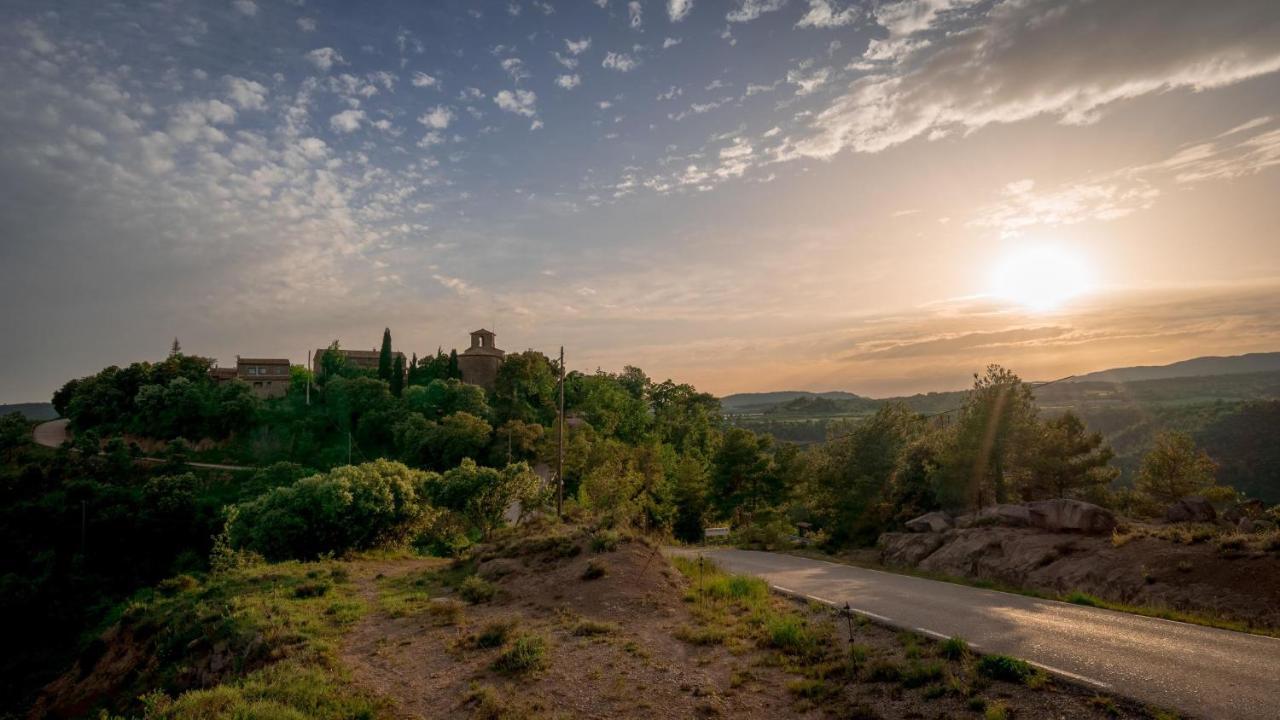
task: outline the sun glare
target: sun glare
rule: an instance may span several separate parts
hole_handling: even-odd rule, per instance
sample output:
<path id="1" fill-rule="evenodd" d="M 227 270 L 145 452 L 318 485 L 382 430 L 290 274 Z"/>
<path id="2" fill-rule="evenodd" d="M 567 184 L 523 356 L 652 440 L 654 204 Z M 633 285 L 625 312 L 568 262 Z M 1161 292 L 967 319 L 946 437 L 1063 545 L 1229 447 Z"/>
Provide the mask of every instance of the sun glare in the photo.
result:
<path id="1" fill-rule="evenodd" d="M 1061 247 L 1044 245 L 1022 247 L 1010 253 L 994 267 L 991 277 L 991 294 L 1035 312 L 1043 312 L 1055 310 L 1071 299 L 1089 292 L 1093 287 L 1093 273 L 1082 255 Z"/>

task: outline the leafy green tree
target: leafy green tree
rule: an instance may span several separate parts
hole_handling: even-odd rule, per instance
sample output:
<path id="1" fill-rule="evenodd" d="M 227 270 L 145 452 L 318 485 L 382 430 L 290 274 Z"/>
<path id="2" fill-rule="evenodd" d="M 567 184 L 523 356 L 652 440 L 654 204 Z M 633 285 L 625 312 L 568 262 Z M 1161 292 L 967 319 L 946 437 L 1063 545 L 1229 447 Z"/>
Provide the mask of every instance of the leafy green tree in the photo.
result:
<path id="1" fill-rule="evenodd" d="M 675 516 L 672 530 L 676 538 L 686 542 L 696 543 L 703 541 L 706 518 L 710 509 L 709 496 L 709 469 L 706 461 L 694 456 L 682 456 L 677 464 L 673 479 L 672 498 L 675 505 Z"/>
<path id="2" fill-rule="evenodd" d="M 394 361 L 389 384 L 392 395 L 396 397 L 401 397 L 404 389 L 406 374 L 406 369 L 404 363 L 404 359 L 402 355 L 397 355 Z"/>
<path id="3" fill-rule="evenodd" d="M 385 327 L 380 350 L 377 375 L 378 379 L 390 383 L 392 376 L 393 369 L 392 352 L 392 341 L 390 329 Z"/>
<path id="4" fill-rule="evenodd" d="M 670 380 L 650 386 L 649 395 L 653 419 L 653 428 L 660 440 L 671 445 L 681 454 L 694 453 L 709 457 L 719 439 L 720 428 L 723 422 L 720 401 L 710 394 L 699 392 L 689 384 L 677 384 Z"/>
<path id="5" fill-rule="evenodd" d="M 483 388 L 453 379 L 436 379 L 425 387 L 420 386 L 412 387 L 406 390 L 403 397 L 406 406 L 413 411 L 418 412 L 430 419 L 437 419 L 458 412 L 466 412 L 479 417 L 487 417 L 490 412 Z"/>
<path id="6" fill-rule="evenodd" d="M 346 355 L 341 351 L 340 342 L 335 339 L 321 355 L 319 362 L 320 371 L 319 382 L 325 382 L 330 379 L 349 376 L 354 368 L 348 366 Z"/>
<path id="7" fill-rule="evenodd" d="M 618 377 L 602 372 L 579 378 L 575 394 L 577 397 L 573 409 L 580 414 L 598 431 L 604 435 L 617 437 L 627 442 L 639 443 L 646 433 L 649 423 L 649 410 L 642 397 L 636 397 Z"/>
<path id="8" fill-rule="evenodd" d="M 712 457 L 710 483 L 713 506 L 720 517 L 730 517 L 742 511 L 749 513 L 778 503 L 782 498 L 784 489 L 775 474 L 771 472 L 771 458 L 772 442 L 770 436 L 760 436 L 746 429 L 734 427 L 724 433 L 721 444 Z"/>
<path id="9" fill-rule="evenodd" d="M 493 396 L 493 405 L 496 419 L 501 422 L 513 419 L 550 425 L 556 416 L 557 398 L 557 377 L 554 365 L 544 354 L 531 350 L 507 354 L 498 371 Z"/>
<path id="10" fill-rule="evenodd" d="M 511 464 L 501 470 L 478 466 L 473 460 L 465 459 L 461 464 L 426 483 L 427 492 L 433 504 L 460 514 L 486 538 L 494 529 L 505 525 L 504 513 L 518 504 L 526 510 L 538 504 L 544 494 L 541 479 L 524 463 Z"/>
<path id="11" fill-rule="evenodd" d="M 376 379 L 365 377 L 346 378 L 340 377 L 327 383 L 324 389 L 324 400 L 326 411 L 338 428 L 344 431 L 354 431 L 362 416 L 373 411 L 388 407 L 393 401 L 387 383 Z"/>
<path id="12" fill-rule="evenodd" d="M 1089 433 L 1083 421 L 1074 413 L 1069 412 L 1042 423 L 1034 440 L 1034 448 L 1029 454 L 1027 480 L 1023 483 L 1022 494 L 1023 500 L 1075 497 L 1084 495 L 1095 496 L 1097 489 L 1107 486 L 1118 476 L 1118 470 L 1109 466 L 1114 454 L 1099 432 Z"/>
<path id="13" fill-rule="evenodd" d="M 1230 489 L 1216 484 L 1216 465 L 1206 452 L 1196 447 L 1194 440 L 1184 432 L 1163 432 L 1156 436 L 1153 447 L 1143 458 L 1135 484 L 1138 491 L 1157 503 L 1168 504 L 1189 496 L 1197 495 L 1215 499 L 1224 499 L 1232 494 Z"/>
<path id="14" fill-rule="evenodd" d="M 539 446 L 546 434 L 546 427 L 536 423 L 528 423 L 518 420 L 510 420 L 495 429 L 490 454 L 494 465 L 508 464 L 517 461 L 531 461 L 536 459 Z"/>
<path id="15" fill-rule="evenodd" d="M 434 427 L 429 439 L 431 453 L 437 467 L 442 468 L 452 467 L 463 460 L 478 458 L 489 444 L 493 429 L 486 421 L 467 412 L 459 411 L 445 417 Z"/>
<path id="16" fill-rule="evenodd" d="M 226 532 L 234 546 L 255 551 L 272 560 L 311 559 L 323 554 L 375 548 L 402 543 L 431 515 L 431 509 L 422 492 L 434 480 L 433 476 L 392 461 L 377 460 L 359 465 L 347 466 L 299 480 L 291 485 L 276 488 L 249 502 L 240 504 Z"/>
<path id="17" fill-rule="evenodd" d="M 31 427 L 25 416 L 18 412 L 12 412 L 0 417 L 0 452 L 7 453 L 12 450 L 25 446 L 31 442 Z"/>

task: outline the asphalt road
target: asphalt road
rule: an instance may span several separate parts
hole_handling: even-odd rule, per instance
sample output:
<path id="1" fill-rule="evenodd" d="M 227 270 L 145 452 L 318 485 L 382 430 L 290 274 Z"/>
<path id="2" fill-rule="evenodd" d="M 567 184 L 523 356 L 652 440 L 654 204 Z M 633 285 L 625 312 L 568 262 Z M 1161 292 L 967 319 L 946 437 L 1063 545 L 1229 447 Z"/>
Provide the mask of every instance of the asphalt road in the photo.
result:
<path id="1" fill-rule="evenodd" d="M 1246 634 L 837 564 L 782 554 L 718 548 L 702 552 L 729 571 L 759 576 L 779 590 L 842 606 L 847 602 L 855 610 L 889 624 L 936 637 L 961 636 L 981 652 L 1013 655 L 1089 687 L 1204 718 L 1250 720 L 1280 719 L 1280 639 Z M 697 549 L 675 552 L 698 554 Z"/>

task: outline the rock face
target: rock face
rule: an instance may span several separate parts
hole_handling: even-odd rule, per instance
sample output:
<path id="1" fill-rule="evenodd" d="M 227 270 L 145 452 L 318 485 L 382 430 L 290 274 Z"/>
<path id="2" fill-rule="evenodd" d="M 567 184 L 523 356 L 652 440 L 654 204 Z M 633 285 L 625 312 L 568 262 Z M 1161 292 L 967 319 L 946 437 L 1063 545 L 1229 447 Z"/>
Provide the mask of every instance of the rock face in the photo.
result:
<path id="1" fill-rule="evenodd" d="M 1178 501 L 1168 508 L 1165 515 L 1165 520 L 1170 523 L 1185 522 L 1213 522 L 1217 516 L 1215 509 L 1204 497 L 1192 496 Z"/>
<path id="2" fill-rule="evenodd" d="M 1052 531 L 1064 531 L 1097 534 L 1110 533 L 1116 526 L 1116 518 L 1109 510 L 1087 502 L 1065 499 L 1030 502 L 1027 506 L 1032 514 L 1032 524 L 1036 527 Z"/>
<path id="3" fill-rule="evenodd" d="M 1003 504 L 986 507 L 972 514 L 956 518 L 955 527 L 966 528 L 997 525 L 1007 527 L 1030 527 L 1059 532 L 1079 532 L 1093 534 L 1109 533 L 1117 524 L 1113 514 L 1104 508 L 1082 501 L 1063 499 L 1057 499 L 1021 504 Z"/>
<path id="4" fill-rule="evenodd" d="M 917 533 L 930 532 L 941 532 L 951 528 L 953 524 L 950 517 L 946 513 L 938 512 L 931 512 L 906 522 L 905 526 L 909 531 Z"/>

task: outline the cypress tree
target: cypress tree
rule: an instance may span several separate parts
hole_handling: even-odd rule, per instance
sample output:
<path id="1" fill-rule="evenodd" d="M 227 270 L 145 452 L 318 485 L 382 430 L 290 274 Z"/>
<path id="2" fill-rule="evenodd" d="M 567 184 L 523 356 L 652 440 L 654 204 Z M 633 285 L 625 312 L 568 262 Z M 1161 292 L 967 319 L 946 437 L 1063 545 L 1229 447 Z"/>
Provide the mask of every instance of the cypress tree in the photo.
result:
<path id="1" fill-rule="evenodd" d="M 384 381 L 390 381 L 392 376 L 392 343 L 390 329 L 386 328 L 383 335 L 381 348 L 379 356 L 378 373 L 378 378 Z"/>
<path id="2" fill-rule="evenodd" d="M 394 397 L 400 397 L 403 391 L 405 380 L 405 365 L 403 355 L 396 356 L 390 381 L 390 390 Z"/>
<path id="3" fill-rule="evenodd" d="M 458 360 L 458 355 L 456 349 L 452 349 L 449 356 L 448 367 L 448 379 L 461 379 L 462 376 L 460 370 Z"/>

